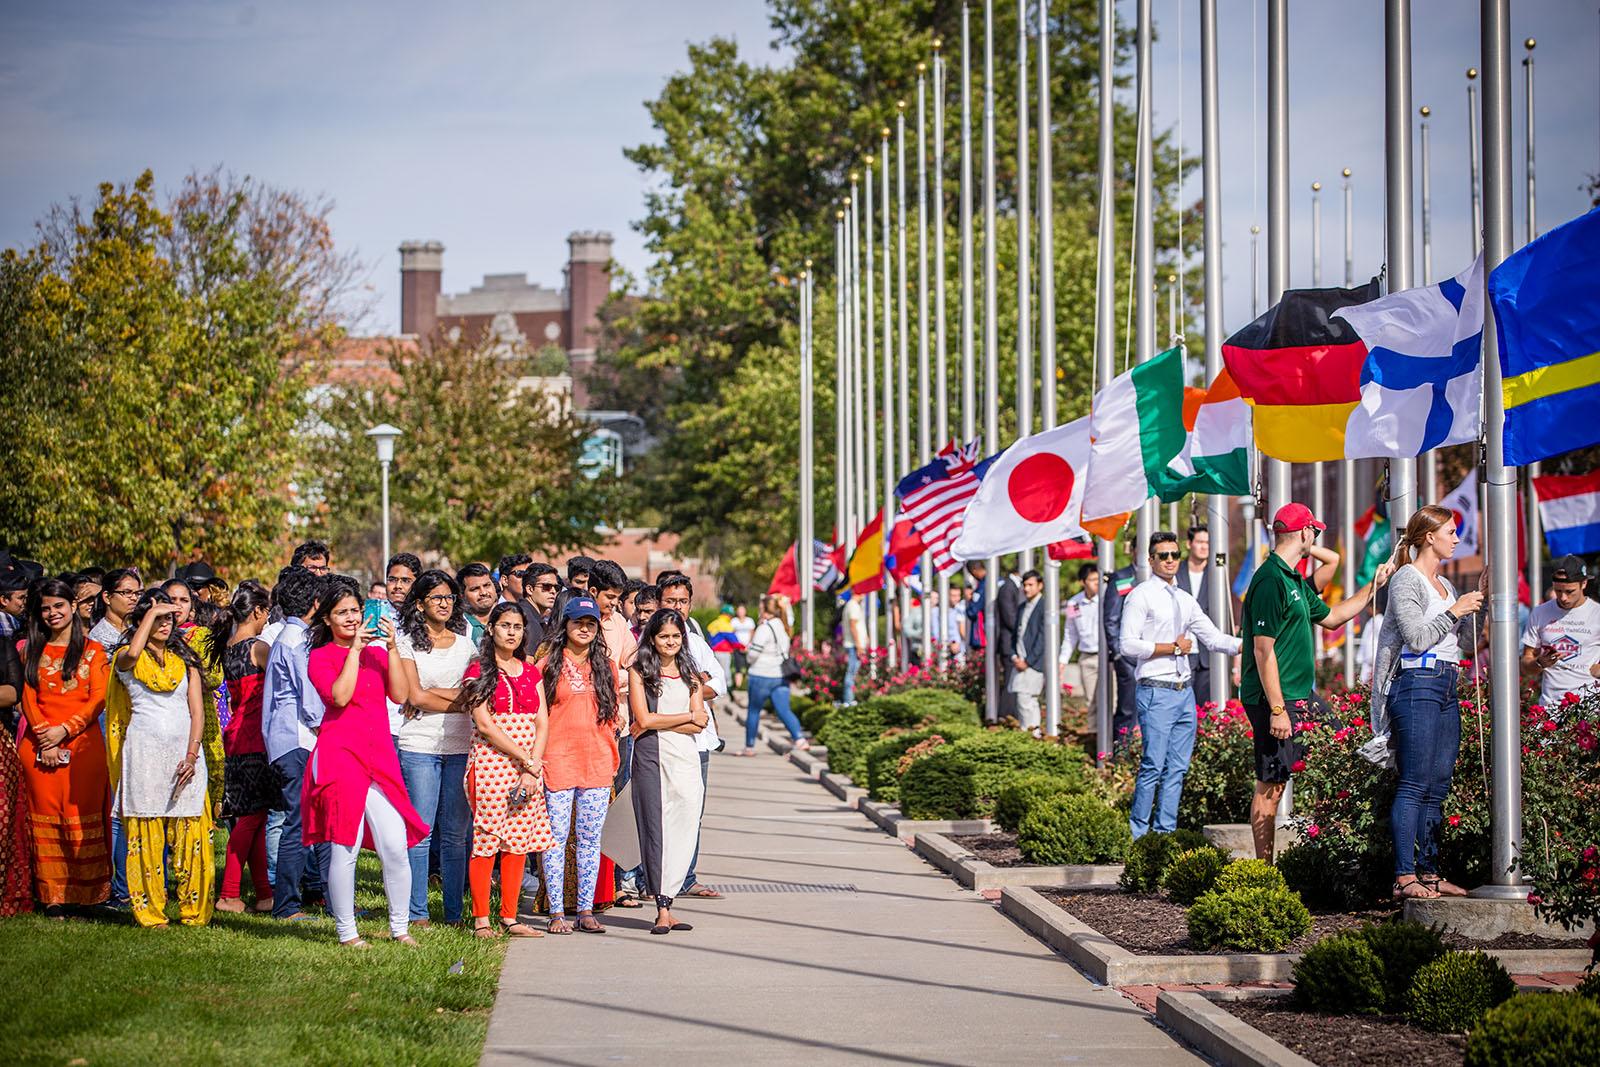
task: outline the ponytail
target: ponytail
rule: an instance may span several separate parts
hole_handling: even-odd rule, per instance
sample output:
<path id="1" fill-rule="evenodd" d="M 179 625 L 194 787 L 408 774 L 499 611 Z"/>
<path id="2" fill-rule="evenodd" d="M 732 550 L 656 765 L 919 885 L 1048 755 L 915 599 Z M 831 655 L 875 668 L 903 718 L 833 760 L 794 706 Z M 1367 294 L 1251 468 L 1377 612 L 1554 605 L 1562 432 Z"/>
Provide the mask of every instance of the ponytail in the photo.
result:
<path id="1" fill-rule="evenodd" d="M 1420 508 L 1413 514 L 1396 542 L 1391 560 L 1396 568 L 1414 562 L 1428 536 L 1447 524 L 1454 524 L 1455 516 L 1450 510 L 1436 504 L 1429 504 Z"/>

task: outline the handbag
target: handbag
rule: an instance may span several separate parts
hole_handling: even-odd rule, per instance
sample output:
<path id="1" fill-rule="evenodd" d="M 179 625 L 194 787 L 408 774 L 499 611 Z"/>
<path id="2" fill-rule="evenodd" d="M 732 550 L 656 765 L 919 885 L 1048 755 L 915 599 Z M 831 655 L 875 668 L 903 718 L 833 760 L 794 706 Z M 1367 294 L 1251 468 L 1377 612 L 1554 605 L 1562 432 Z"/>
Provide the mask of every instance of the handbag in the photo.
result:
<path id="1" fill-rule="evenodd" d="M 801 664 L 792 656 L 784 658 L 780 667 L 781 675 L 785 683 L 791 683 L 799 680 L 802 674 Z"/>

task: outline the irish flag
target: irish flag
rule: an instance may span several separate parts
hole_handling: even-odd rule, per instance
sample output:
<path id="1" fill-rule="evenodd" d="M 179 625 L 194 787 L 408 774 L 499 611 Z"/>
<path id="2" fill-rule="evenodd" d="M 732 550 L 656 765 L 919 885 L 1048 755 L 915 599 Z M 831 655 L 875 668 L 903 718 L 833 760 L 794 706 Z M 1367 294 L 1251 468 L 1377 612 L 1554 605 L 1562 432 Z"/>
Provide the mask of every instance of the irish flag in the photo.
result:
<path id="1" fill-rule="evenodd" d="M 1186 405 L 1184 422 L 1188 435 L 1182 450 L 1164 471 L 1158 494 L 1163 502 L 1174 502 L 1189 494 L 1226 495 L 1247 495 L 1250 490 L 1248 474 L 1248 450 L 1251 434 L 1250 411 L 1228 371 L 1224 368 L 1203 395 L 1192 414 Z"/>
<path id="2" fill-rule="evenodd" d="M 1184 396 L 1181 350 L 1174 347 L 1121 375 L 1095 397 L 1090 420 L 1091 449 L 1088 485 L 1084 492 L 1082 515 L 1090 521 L 1133 511 L 1158 492 L 1168 479 L 1167 466 L 1183 451 L 1187 438 L 1183 420 Z"/>

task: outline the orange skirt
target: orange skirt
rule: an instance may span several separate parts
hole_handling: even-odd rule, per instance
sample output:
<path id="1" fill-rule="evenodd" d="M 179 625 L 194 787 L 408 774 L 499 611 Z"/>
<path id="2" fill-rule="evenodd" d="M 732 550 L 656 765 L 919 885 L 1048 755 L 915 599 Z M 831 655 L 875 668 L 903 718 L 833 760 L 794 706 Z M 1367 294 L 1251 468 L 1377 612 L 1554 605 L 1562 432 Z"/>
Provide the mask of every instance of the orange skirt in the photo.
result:
<path id="1" fill-rule="evenodd" d="M 44 767 L 36 762 L 36 750 L 30 734 L 24 730 L 17 749 L 23 777 L 31 834 L 36 898 L 44 905 L 85 905 L 106 902 L 110 893 L 111 857 L 109 826 L 110 790 L 104 738 L 98 723 L 92 723 L 87 730 L 69 743 L 70 761 L 66 766 Z"/>

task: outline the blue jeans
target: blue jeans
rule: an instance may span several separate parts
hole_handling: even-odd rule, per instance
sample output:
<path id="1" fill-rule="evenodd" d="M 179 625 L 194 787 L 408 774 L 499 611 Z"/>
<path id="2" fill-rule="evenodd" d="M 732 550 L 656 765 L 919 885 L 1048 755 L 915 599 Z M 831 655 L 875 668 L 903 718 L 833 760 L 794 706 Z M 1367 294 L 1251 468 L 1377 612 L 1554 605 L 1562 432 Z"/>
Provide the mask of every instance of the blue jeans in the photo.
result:
<path id="1" fill-rule="evenodd" d="M 274 883 L 278 850 L 285 821 L 285 812 L 278 810 L 272 810 L 268 812 L 265 828 L 265 835 L 267 854 L 267 878 L 269 883 Z"/>
<path id="2" fill-rule="evenodd" d="M 1453 771 L 1460 745 L 1460 708 L 1456 694 L 1457 666 L 1449 665 L 1398 671 L 1387 698 L 1399 780 L 1390 815 L 1397 876 L 1437 872 L 1439 846 L 1438 831 L 1442 816 L 1442 803 L 1450 791 Z"/>
<path id="3" fill-rule="evenodd" d="M 111 816 L 111 837 L 113 857 L 110 902 L 114 906 L 122 907 L 129 904 L 128 888 L 126 875 L 128 846 L 126 834 L 120 816 L 115 815 Z"/>
<path id="4" fill-rule="evenodd" d="M 437 834 L 441 844 L 441 878 L 443 885 L 444 921 L 449 924 L 461 923 L 472 818 L 464 787 L 468 754 L 438 755 L 401 750 L 400 755 L 401 772 L 411 801 L 430 828 L 430 834 L 408 850 L 412 879 L 411 886 L 410 919 L 414 922 L 428 919 L 428 869 L 431 840 Z"/>
<path id="5" fill-rule="evenodd" d="M 857 651 L 854 647 L 847 647 L 845 651 L 846 655 L 846 665 L 841 698 L 841 704 L 848 706 L 854 703 L 855 680 L 859 669 L 859 657 Z"/>
<path id="6" fill-rule="evenodd" d="M 697 826 L 695 849 L 680 892 L 686 891 L 696 884 L 696 868 L 698 859 L 700 843 L 700 830 Z M 702 809 L 701 814 L 703 819 L 705 801 L 704 794 L 704 788 L 708 780 L 708 769 L 711 752 L 702 750 L 699 754 L 703 789 Z"/>
<path id="7" fill-rule="evenodd" d="M 296 749 L 271 761 L 285 779 L 282 796 L 285 805 L 283 829 L 279 844 L 274 875 L 274 918 L 285 919 L 302 910 L 302 891 L 325 886 L 330 852 L 326 843 L 314 845 L 308 850 L 303 841 L 303 824 L 301 802 L 302 784 L 310 752 L 304 749 Z M 306 853 L 311 852 L 311 870 L 307 869 Z"/>
<path id="8" fill-rule="evenodd" d="M 1135 702 L 1142 739 L 1142 755 L 1134 790 L 1130 820 L 1132 835 L 1136 840 L 1151 830 L 1151 813 L 1158 785 L 1160 801 L 1153 828 L 1156 832 L 1169 833 L 1175 830 L 1183 783 L 1190 763 L 1197 732 L 1197 716 L 1192 686 L 1178 690 L 1139 684 L 1135 692 Z"/>
<path id="9" fill-rule="evenodd" d="M 746 748 L 754 748 L 761 714 L 769 700 L 779 718 L 789 732 L 792 739 L 798 741 L 804 735 L 799 722 L 791 710 L 789 684 L 781 677 L 769 677 L 751 674 L 748 678 L 746 716 Z"/>

